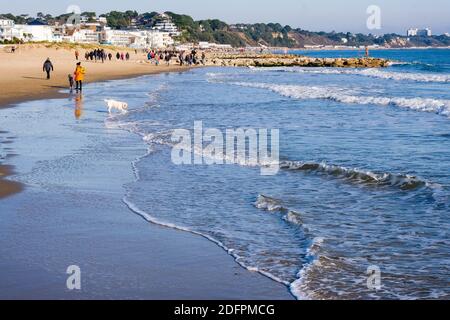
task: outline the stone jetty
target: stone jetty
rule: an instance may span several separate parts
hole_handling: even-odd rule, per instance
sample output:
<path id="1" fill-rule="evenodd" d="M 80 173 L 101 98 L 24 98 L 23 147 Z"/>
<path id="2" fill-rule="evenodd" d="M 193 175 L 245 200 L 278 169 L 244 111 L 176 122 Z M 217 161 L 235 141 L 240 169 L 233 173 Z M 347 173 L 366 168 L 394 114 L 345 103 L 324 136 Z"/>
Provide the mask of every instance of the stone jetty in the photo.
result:
<path id="1" fill-rule="evenodd" d="M 230 54 L 224 55 L 217 54 L 209 57 L 207 64 L 209 66 L 223 66 L 246 67 L 329 67 L 352 68 L 379 68 L 388 67 L 391 63 L 389 60 L 376 58 L 318 58 L 292 55 L 260 54 L 262 55 L 254 54 L 249 55 L 241 54 Z"/>

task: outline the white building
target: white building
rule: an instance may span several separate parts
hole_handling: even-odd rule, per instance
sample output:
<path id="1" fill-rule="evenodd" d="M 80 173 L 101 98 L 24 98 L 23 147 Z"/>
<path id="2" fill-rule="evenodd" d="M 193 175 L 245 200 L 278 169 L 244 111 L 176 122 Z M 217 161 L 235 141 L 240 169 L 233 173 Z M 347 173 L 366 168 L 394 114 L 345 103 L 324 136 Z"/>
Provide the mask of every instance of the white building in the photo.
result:
<path id="1" fill-rule="evenodd" d="M 130 46 L 133 42 L 134 44 L 135 38 L 136 36 L 132 34 L 128 31 L 123 30 L 119 30 L 105 29 L 105 30 L 102 37 L 104 43 L 116 46 L 121 46 L 125 47 Z"/>
<path id="2" fill-rule="evenodd" d="M 415 28 L 411 28 L 407 30 L 407 36 L 409 37 L 420 36 L 431 37 L 432 35 L 432 30 L 429 28 L 421 29 Z"/>
<path id="3" fill-rule="evenodd" d="M 417 36 L 418 30 L 417 28 L 411 28 L 407 30 L 407 36 L 410 37 Z"/>
<path id="4" fill-rule="evenodd" d="M 150 30 L 152 31 L 147 31 L 147 41 L 148 47 L 153 48 L 162 48 L 169 47 L 173 45 L 174 45 L 174 41 L 171 35 L 171 33 L 167 32 L 163 32 L 156 30 Z"/>
<path id="5" fill-rule="evenodd" d="M 100 36 L 100 32 L 92 30 L 93 29 L 83 29 L 79 30 L 76 30 L 73 34 L 71 38 L 71 42 L 80 43 L 99 43 L 101 38 Z"/>
<path id="6" fill-rule="evenodd" d="M 134 48 L 150 48 L 157 49 L 169 47 L 173 45 L 174 41 L 169 32 L 161 32 L 157 30 L 151 30 L 149 31 L 131 31 L 130 34 L 134 36 L 134 38 L 130 46 Z"/>
<path id="7" fill-rule="evenodd" d="M 172 36 L 179 36 L 181 33 L 178 29 L 176 25 L 172 22 L 169 16 L 165 14 L 161 14 L 160 16 L 162 20 L 154 25 L 153 29 L 156 30 L 169 33 Z"/>
<path id="8" fill-rule="evenodd" d="M 7 19 L 0 19 L 0 40 L 11 40 L 13 37 L 13 29 L 15 26 L 15 24 L 13 20 Z"/>
<path id="9" fill-rule="evenodd" d="M 53 42 L 57 42 L 60 40 L 56 37 L 54 37 L 53 30 L 52 26 L 37 24 L 26 25 L 22 25 L 16 24 L 11 33 L 17 38 L 22 40 L 39 42 L 42 41 Z"/>

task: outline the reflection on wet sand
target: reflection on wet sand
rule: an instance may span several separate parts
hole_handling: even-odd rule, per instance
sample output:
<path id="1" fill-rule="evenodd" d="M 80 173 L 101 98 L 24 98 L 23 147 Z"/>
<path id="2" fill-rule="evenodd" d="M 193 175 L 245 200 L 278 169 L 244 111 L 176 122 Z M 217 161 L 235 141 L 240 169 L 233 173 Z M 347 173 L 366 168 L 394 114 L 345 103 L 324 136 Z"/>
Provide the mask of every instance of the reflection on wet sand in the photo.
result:
<path id="1" fill-rule="evenodd" d="M 83 98 L 82 94 L 77 94 L 74 99 L 75 103 L 75 107 L 74 114 L 76 119 L 79 120 L 83 115 Z"/>
<path id="2" fill-rule="evenodd" d="M 6 177 L 11 176 L 14 172 L 13 173 L 14 166 L 4 165 L 0 163 L 0 199 L 5 198 L 19 192 L 23 189 L 23 186 L 19 183 L 3 179 Z M 0 161 L 8 158 L 13 155 L 10 154 L 11 148 L 4 148 L 4 145 L 13 143 L 11 136 L 6 138 L 0 137 Z M 0 132 L 3 135 L 8 133 L 4 131 L 0 131 Z"/>
<path id="3" fill-rule="evenodd" d="M 17 193 L 23 190 L 23 186 L 19 183 L 12 181 L 5 180 L 2 178 L 9 176 L 13 174 L 13 167 L 4 165 L 0 165 L 0 199 L 2 199 Z"/>

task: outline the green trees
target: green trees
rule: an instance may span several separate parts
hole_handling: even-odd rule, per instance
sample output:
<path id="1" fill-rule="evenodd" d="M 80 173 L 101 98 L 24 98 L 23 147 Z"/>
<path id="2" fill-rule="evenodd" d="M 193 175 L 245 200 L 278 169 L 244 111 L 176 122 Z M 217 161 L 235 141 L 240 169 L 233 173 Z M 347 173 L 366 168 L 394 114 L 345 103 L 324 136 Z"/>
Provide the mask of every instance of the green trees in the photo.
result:
<path id="1" fill-rule="evenodd" d="M 107 18 L 107 20 L 108 26 L 114 29 L 124 29 L 130 27 L 131 23 L 133 19 L 137 19 L 139 15 L 136 11 L 132 11 L 130 10 L 125 12 L 113 11 L 101 16 L 103 16 Z"/>
<path id="2" fill-rule="evenodd" d="M 394 34 L 379 36 L 338 32 L 313 32 L 300 29 L 292 29 L 289 25 L 284 26 L 278 23 L 264 23 L 229 25 L 225 22 L 218 19 L 211 19 L 196 21 L 188 15 L 178 14 L 171 12 L 166 12 L 166 14 L 179 29 L 181 33 L 177 40 L 184 42 L 192 42 L 205 41 L 231 45 L 237 47 L 249 45 L 254 46 L 259 44 L 276 47 L 298 47 L 305 44 L 322 45 L 341 45 L 345 44 L 351 46 L 377 45 L 410 46 L 450 46 L 450 37 L 444 35 L 429 37 L 407 37 Z M 141 14 L 135 11 L 129 10 L 124 12 L 113 11 L 100 16 L 107 18 L 108 26 L 114 29 L 123 29 L 130 28 L 134 19 L 139 28 L 145 28 L 149 29 L 164 18 L 158 12 L 148 12 Z M 64 14 L 54 17 L 46 13 L 39 12 L 36 17 L 41 21 L 50 24 L 56 22 L 65 23 L 71 14 Z M 36 19 L 25 14 L 16 16 L 10 13 L 0 14 L 0 18 L 11 19 L 17 24 L 26 24 Z M 96 12 L 84 12 L 80 14 L 90 22 L 95 21 Z"/>

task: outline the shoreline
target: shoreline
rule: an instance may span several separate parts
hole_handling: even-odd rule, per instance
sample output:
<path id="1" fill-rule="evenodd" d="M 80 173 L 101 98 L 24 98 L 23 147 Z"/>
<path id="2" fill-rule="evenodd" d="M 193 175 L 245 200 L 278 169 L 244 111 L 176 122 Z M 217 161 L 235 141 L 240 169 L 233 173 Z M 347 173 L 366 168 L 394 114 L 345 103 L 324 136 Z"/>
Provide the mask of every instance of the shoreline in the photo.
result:
<path id="1" fill-rule="evenodd" d="M 41 91 L 32 91 L 23 94 L 14 92 L 0 96 L 0 109 L 9 108 L 21 103 L 38 100 L 59 99 L 67 97 L 67 94 L 60 92 L 61 90 L 68 89 L 65 82 L 59 80 L 54 86 L 52 80 L 52 85 Z M 104 74 L 96 75 L 85 81 L 83 84 L 99 83 L 109 81 L 129 79 L 147 75 L 152 75 L 175 72 L 184 72 L 193 68 L 191 67 L 185 67 L 172 65 L 168 67 L 164 66 L 155 67 L 151 69 L 144 70 L 137 72 L 126 72 L 109 75 Z M 44 81 L 43 77 L 42 79 L 35 79 Z"/>
<path id="2" fill-rule="evenodd" d="M 5 132 L 17 132 L 16 149 L 46 150 L 46 152 L 30 153 L 19 152 L 13 162 L 20 173 L 18 180 L 30 186 L 17 195 L 0 201 L 4 216 L 0 225 L 0 239 L 5 245 L 0 248 L 0 255 L 5 258 L 0 262 L 0 298 L 41 300 L 50 299 L 74 300 L 85 299 L 170 299 L 247 300 L 251 299 L 272 300 L 285 300 L 294 299 L 288 288 L 261 275 L 244 269 L 235 262 L 233 258 L 210 241 L 198 236 L 145 222 L 125 206 L 122 200 L 125 184 L 133 182 L 135 178 L 129 164 L 147 150 L 139 137 L 122 129 L 112 130 L 104 127 L 104 113 L 96 111 L 102 106 L 101 98 L 87 95 L 84 104 L 87 126 L 83 126 L 83 120 L 74 122 L 75 127 L 66 124 L 73 119 L 74 102 L 57 99 L 30 102 L 2 111 L 9 120 Z M 82 271 L 82 290 L 78 292 L 68 291 L 65 286 L 67 266 L 76 264 Z M 39 125 L 27 126 L 28 121 Z M 28 116 L 27 110 L 34 110 Z M 87 130 L 76 130 L 82 127 Z"/>

